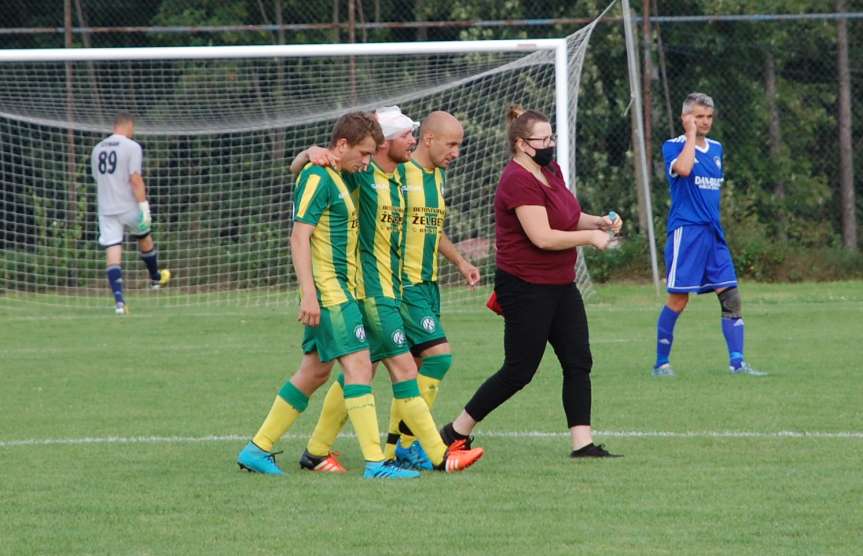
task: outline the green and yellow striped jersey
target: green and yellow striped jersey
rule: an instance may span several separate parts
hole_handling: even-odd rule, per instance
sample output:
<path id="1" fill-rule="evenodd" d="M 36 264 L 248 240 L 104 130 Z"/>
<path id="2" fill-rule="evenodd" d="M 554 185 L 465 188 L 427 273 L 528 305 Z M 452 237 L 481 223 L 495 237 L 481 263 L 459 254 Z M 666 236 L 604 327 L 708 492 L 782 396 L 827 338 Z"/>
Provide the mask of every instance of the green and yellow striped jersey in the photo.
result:
<path id="1" fill-rule="evenodd" d="M 406 284 L 416 284 L 424 282 L 436 282 L 438 278 L 438 254 L 440 238 L 443 231 L 446 210 L 443 193 L 446 177 L 443 169 L 427 170 L 413 160 L 399 166 L 398 170 L 404 189 L 405 196 L 402 282 Z"/>
<path id="2" fill-rule="evenodd" d="M 357 299 L 381 296 L 394 299 L 401 299 L 401 286 L 400 275 L 401 269 L 402 225 L 404 200 L 398 169 L 390 175 L 385 172 L 373 160 L 365 171 L 345 175 L 346 182 L 352 189 L 359 213 L 359 236 L 360 272 L 357 283 Z"/>
<path id="3" fill-rule="evenodd" d="M 298 177 L 294 197 L 294 221 L 314 225 L 315 229 L 311 237 L 312 270 L 319 303 L 325 307 L 341 304 L 354 298 L 358 268 L 358 216 L 351 193 L 341 174 L 330 168 L 307 164 Z"/>

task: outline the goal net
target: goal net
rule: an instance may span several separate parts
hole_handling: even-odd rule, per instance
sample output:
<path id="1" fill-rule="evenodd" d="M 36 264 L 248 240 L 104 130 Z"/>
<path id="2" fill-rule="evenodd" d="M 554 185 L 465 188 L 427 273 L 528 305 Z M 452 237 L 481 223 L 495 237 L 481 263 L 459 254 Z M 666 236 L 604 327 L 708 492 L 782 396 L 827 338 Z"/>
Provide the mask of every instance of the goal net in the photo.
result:
<path id="1" fill-rule="evenodd" d="M 0 304 L 17 309 L 42 304 L 75 309 L 109 309 L 113 303 L 105 276 L 104 251 L 98 244 L 95 184 L 90 174 L 90 150 L 109 133 L 116 112 L 127 111 L 136 115 L 136 139 L 144 149 L 143 177 L 148 189 L 161 267 L 172 269 L 172 283 L 160 291 L 147 290 L 147 274 L 133 241 L 125 242 L 123 263 L 126 297 L 133 308 L 209 304 L 294 305 L 296 284 L 289 251 L 293 183 L 289 168 L 293 155 L 311 144 L 326 144 L 333 123 L 345 111 L 397 104 L 416 121 L 433 110 L 448 110 L 462 121 L 466 133 L 461 155 L 448 169 L 446 233 L 484 275 L 480 288 L 468 290 L 454 267 L 444 260 L 440 271 L 445 312 L 477 308 L 490 290 L 494 267 L 493 197 L 499 174 L 508 157 L 503 115 L 513 101 L 549 114 L 561 139 L 557 156 L 570 180 L 575 176 L 574 144 L 579 78 L 592 24 L 564 40 L 492 41 L 405 44 L 37 51 L 0 51 Z M 584 292 L 590 294 L 590 278 L 582 261 L 577 278 Z"/>

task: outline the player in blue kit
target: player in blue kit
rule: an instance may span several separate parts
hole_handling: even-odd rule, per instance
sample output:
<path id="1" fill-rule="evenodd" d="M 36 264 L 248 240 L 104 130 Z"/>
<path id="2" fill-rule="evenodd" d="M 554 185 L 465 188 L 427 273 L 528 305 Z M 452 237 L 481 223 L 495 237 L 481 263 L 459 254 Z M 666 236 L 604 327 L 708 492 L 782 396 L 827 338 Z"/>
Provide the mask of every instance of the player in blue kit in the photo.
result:
<path id="1" fill-rule="evenodd" d="M 721 308 L 721 324 L 729 354 L 729 367 L 732 374 L 767 375 L 752 368 L 744 359 L 744 323 L 741 313 L 741 302 L 735 269 L 720 220 L 721 188 L 724 182 L 723 149 L 722 144 L 707 137 L 713 124 L 714 104 L 710 96 L 696 92 L 688 95 L 683 103 L 682 118 L 684 134 L 663 144 L 663 156 L 672 202 L 668 220 L 665 253 L 668 299 L 660 313 L 657 325 L 657 357 L 652 372 L 654 376 L 673 376 L 674 372 L 669 362 L 675 323 L 688 302 L 690 293 L 716 292 Z"/>

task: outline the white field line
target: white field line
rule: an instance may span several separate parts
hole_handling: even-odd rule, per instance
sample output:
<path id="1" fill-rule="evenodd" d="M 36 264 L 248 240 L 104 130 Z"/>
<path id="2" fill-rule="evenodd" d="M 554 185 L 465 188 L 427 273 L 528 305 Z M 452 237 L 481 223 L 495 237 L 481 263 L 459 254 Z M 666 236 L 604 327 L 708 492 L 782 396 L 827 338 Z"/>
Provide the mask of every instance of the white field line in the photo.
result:
<path id="1" fill-rule="evenodd" d="M 593 434 L 598 437 L 696 439 L 716 438 L 721 439 L 846 439 L 863 440 L 863 431 L 828 432 L 796 431 L 761 432 L 753 431 L 691 431 L 683 432 L 661 431 L 597 431 Z M 248 440 L 250 435 L 227 434 L 225 435 L 190 436 L 137 436 L 123 437 L 117 436 L 0 440 L 0 448 L 8 448 L 26 446 L 79 445 L 102 444 L 116 445 L 131 444 L 171 444 L 236 442 Z M 568 432 L 514 431 L 483 431 L 478 433 L 478 437 L 523 438 L 562 438 L 570 436 Z M 307 439 L 307 434 L 287 434 L 284 438 Z M 344 434 L 346 438 L 353 434 Z"/>
<path id="2" fill-rule="evenodd" d="M 109 343 L 83 345 L 63 347 L 49 346 L 32 346 L 0 348 L 0 356 L 7 356 L 18 355 L 22 356 L 73 353 L 104 353 L 113 348 Z M 186 353 L 203 352 L 207 353 L 228 351 L 234 353 L 239 353 L 251 349 L 247 343 L 221 343 L 217 345 L 210 344 L 160 345 L 157 351 L 165 353 Z M 643 342 L 656 340 L 645 336 L 632 338 L 594 338 L 589 342 L 593 345 Z M 274 353 L 295 351 L 289 346 L 271 349 Z M 254 348 L 255 353 L 260 353 L 260 349 Z"/>
<path id="3" fill-rule="evenodd" d="M 0 349 L 0 356 L 13 355 L 40 355 L 74 353 L 106 353 L 115 347 L 108 344 L 94 344 L 88 345 L 61 347 L 17 347 Z M 156 349 L 162 353 L 187 353 L 202 352 L 207 353 L 228 351 L 234 353 L 240 353 L 246 350 L 254 350 L 255 354 L 263 351 L 258 348 L 251 348 L 248 343 L 238 343 L 232 343 L 185 345 L 161 345 Z M 286 350 L 279 348 L 271 352 L 278 353 Z M 286 348 L 289 352 L 291 348 Z"/>
<path id="4" fill-rule="evenodd" d="M 103 312 L 91 312 L 83 314 L 28 315 L 4 314 L 0 313 L 5 321 L 58 321 L 89 320 L 103 320 L 108 321 L 115 320 L 141 319 L 187 317 L 214 319 L 223 317 L 233 319 L 238 318 L 257 318 L 262 314 L 271 316 L 278 315 L 282 308 L 262 308 L 256 307 L 247 311 L 190 312 L 186 312 L 172 308 L 162 308 L 165 310 L 155 310 L 151 312 L 137 313 L 127 316 L 118 317 L 112 313 Z M 291 317 L 291 313 L 286 313 L 287 317 Z M 256 315 L 255 310 L 260 311 Z"/>
<path id="5" fill-rule="evenodd" d="M 206 311 L 192 305 L 172 306 L 149 305 L 140 313 L 133 312 L 130 316 L 122 317 L 139 319 L 162 318 L 178 316 L 200 318 L 227 318 L 246 317 L 255 318 L 258 314 L 273 315 L 284 313 L 291 318 L 297 306 L 292 300 L 281 304 L 251 304 L 240 308 L 228 307 L 224 310 Z M 76 309 L 65 306 L 56 307 L 56 313 L 31 315 L 21 314 L 34 309 L 23 302 L 19 305 L 4 304 L 0 299 L 0 313 L 0 317 L 6 321 L 51 321 L 74 320 L 118 320 L 117 316 L 113 314 L 113 307 L 109 305 L 105 307 L 83 306 L 80 313 L 70 314 Z M 601 312 L 657 312 L 659 305 L 651 303 L 631 302 L 624 300 L 607 300 L 587 304 L 588 313 L 594 309 Z M 863 300 L 844 296 L 827 295 L 815 301 L 823 304 L 836 304 L 831 310 L 858 311 Z M 757 299 L 748 301 L 748 306 L 761 308 L 777 306 L 781 303 L 810 304 L 814 301 L 801 302 L 795 299 L 790 300 L 778 299 L 761 300 Z M 459 313 L 445 310 L 443 315 L 492 315 L 479 304 L 476 309 Z M 38 310 L 44 310 L 46 305 L 37 305 Z M 217 302 L 202 304 L 219 305 Z"/>

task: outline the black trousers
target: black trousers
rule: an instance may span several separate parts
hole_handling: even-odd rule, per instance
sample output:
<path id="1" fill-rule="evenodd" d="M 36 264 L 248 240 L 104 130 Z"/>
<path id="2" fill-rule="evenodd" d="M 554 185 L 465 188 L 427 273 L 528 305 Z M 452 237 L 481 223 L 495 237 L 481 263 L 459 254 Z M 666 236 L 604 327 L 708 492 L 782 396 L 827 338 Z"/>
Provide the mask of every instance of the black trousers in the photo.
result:
<path id="1" fill-rule="evenodd" d="M 479 422 L 531 381 L 542 359 L 547 343 L 552 345 L 563 371 L 563 405 L 569 427 L 590 424 L 591 406 L 591 392 L 590 373 L 592 365 L 587 320 L 582 297 L 575 284 L 559 285 L 547 285 L 531 284 L 497 268 L 495 279 L 495 290 L 505 318 L 504 344 L 505 359 L 502 367 L 482 384 L 465 407 L 468 414 Z"/>

